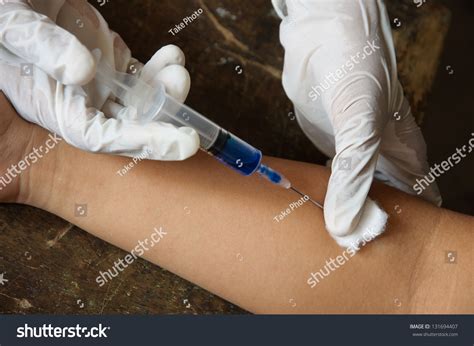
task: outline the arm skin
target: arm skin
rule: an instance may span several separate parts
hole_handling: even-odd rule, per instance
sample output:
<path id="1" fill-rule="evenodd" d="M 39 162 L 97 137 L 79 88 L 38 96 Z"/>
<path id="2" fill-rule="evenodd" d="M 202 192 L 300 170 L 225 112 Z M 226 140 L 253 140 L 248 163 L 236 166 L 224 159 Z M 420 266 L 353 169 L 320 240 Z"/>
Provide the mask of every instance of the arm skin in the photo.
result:
<path id="1" fill-rule="evenodd" d="M 307 281 L 310 275 L 323 267 L 326 261 L 343 253 L 324 229 L 322 211 L 307 202 L 278 223 L 273 218 L 299 197 L 292 192 L 275 187 L 258 177 L 243 177 L 223 166 L 212 158 L 202 153 L 184 162 L 161 162 L 143 161 L 122 177 L 115 172 L 131 161 L 127 158 L 85 153 L 61 142 L 54 150 L 30 167 L 29 171 L 21 176 L 21 193 L 14 201 L 44 209 L 74 223 L 92 234 L 128 251 L 134 248 L 140 240 L 149 239 L 154 227 L 163 227 L 167 234 L 158 245 L 144 253 L 145 258 L 252 312 L 259 313 L 474 313 L 472 274 L 473 218 L 436 207 L 381 184 L 375 184 L 370 194 L 391 215 L 386 233 L 367 246 L 311 289 Z M 329 175 L 328 169 L 310 164 L 267 157 L 264 161 L 291 178 L 294 185 L 318 201 L 323 201 Z M 29 127 L 32 135 L 15 136 L 15 143 L 27 137 L 27 151 L 46 142 L 48 132 L 16 118 L 10 128 L 21 132 L 23 127 Z M 88 203 L 88 217 L 75 217 L 74 212 L 75 203 Z M 456 250 L 458 256 L 456 265 L 445 263 L 445 250 Z"/>

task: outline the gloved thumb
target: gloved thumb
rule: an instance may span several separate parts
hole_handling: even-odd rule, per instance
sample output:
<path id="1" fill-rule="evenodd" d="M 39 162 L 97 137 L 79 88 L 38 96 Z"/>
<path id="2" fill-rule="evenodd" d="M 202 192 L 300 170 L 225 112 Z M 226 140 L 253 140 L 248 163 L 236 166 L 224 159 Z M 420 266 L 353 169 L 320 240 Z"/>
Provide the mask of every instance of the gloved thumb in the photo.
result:
<path id="1" fill-rule="evenodd" d="M 89 82 L 95 75 L 95 62 L 89 50 L 72 34 L 57 25 L 46 16 L 36 12 L 23 0 L 3 2 L 0 8 L 0 43 L 11 52 L 27 62 L 36 65 L 52 77 L 63 84 L 70 85 L 83 85 Z"/>

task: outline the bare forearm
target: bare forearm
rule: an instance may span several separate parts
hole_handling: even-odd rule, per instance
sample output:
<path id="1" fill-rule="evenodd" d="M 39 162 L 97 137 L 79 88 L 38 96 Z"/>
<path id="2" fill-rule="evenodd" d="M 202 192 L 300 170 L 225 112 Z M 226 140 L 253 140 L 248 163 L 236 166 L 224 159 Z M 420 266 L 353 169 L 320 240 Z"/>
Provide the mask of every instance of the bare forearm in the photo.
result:
<path id="1" fill-rule="evenodd" d="M 333 261 L 331 273 L 312 288 L 308 281 L 310 274 L 323 268 L 328 260 L 342 256 L 344 250 L 338 247 L 325 230 L 321 211 L 307 202 L 277 222 L 274 217 L 300 198 L 296 194 L 275 187 L 256 177 L 242 177 L 222 166 L 210 157 L 201 154 L 185 162 L 161 162 L 141 161 L 122 176 L 116 172 L 130 163 L 132 159 L 84 153 L 61 144 L 54 182 L 49 199 L 45 203 L 44 190 L 32 195 L 29 202 L 67 219 L 93 234 L 130 252 L 139 242 L 149 239 L 155 228 L 162 228 L 166 233 L 157 245 L 144 252 L 143 257 L 251 311 L 258 312 L 355 312 L 364 313 L 387 312 L 464 312 L 473 310 L 472 301 L 465 301 L 472 284 L 467 273 L 473 255 L 468 244 L 472 244 L 472 218 L 439 209 L 382 185 L 375 187 L 372 194 L 392 216 L 386 234 L 367 246 L 355 256 L 346 253 L 343 266 Z M 270 158 L 265 160 L 285 173 L 295 185 L 319 201 L 323 200 L 329 173 L 325 168 L 303 163 Z M 455 268 L 444 265 L 444 251 L 452 248 L 462 253 Z M 75 211 L 75 204 L 87 204 L 87 217 L 77 217 Z M 446 301 L 445 292 L 455 293 Z"/>

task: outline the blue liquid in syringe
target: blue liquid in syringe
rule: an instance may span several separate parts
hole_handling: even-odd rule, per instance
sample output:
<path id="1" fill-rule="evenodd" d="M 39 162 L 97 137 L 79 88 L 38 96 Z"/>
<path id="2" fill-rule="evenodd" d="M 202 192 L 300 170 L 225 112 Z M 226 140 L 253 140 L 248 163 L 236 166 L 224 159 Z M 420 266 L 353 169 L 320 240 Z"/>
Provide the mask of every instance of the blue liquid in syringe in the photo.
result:
<path id="1" fill-rule="evenodd" d="M 223 130 L 221 130 L 215 143 L 208 151 L 225 164 L 244 175 L 249 175 L 255 172 L 260 166 L 262 156 L 262 152 L 236 137 L 235 137 Z"/>
<path id="2" fill-rule="evenodd" d="M 257 172 L 274 184 L 278 185 L 286 189 L 291 187 L 290 181 L 273 169 L 261 163 L 262 157 L 262 152 L 249 144 L 234 136 L 228 133 L 224 130 L 220 129 L 217 139 L 208 151 L 216 157 L 220 161 L 242 174 L 246 176 Z"/>

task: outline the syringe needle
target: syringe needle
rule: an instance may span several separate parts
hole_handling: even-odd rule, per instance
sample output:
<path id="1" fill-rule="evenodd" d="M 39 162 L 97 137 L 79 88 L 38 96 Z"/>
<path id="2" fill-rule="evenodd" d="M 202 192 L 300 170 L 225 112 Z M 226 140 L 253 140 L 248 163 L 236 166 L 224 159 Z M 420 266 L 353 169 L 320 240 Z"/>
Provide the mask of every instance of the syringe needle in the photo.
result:
<path id="1" fill-rule="evenodd" d="M 280 173 L 273 169 L 263 164 L 260 164 L 258 171 L 263 177 L 267 179 L 271 182 L 285 189 L 290 189 L 292 190 L 304 198 L 305 198 L 318 207 L 324 209 L 322 205 L 311 198 L 308 195 L 304 194 L 292 186 L 290 181 Z"/>
<path id="2" fill-rule="evenodd" d="M 306 196 L 309 200 L 310 201 L 315 205 L 322 209 L 325 209 L 322 207 L 324 206 L 319 203 L 315 201 L 310 197 L 307 195 L 302 193 L 292 186 L 289 188 L 301 196 L 304 197 Z"/>

